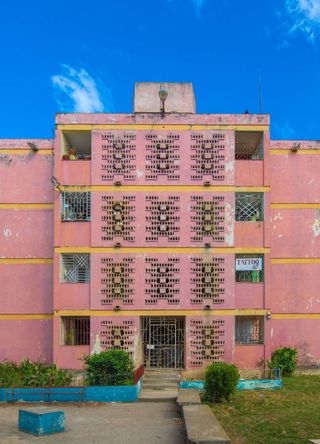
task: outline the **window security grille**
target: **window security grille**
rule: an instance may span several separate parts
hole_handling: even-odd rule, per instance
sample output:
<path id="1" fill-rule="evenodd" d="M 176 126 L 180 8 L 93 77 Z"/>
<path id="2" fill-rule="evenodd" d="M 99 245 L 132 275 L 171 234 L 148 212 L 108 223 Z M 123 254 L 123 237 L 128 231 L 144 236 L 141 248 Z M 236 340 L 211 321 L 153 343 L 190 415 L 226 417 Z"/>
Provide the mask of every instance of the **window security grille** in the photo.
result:
<path id="1" fill-rule="evenodd" d="M 242 254 L 240 255 L 236 255 L 236 259 L 237 257 L 246 258 L 262 258 L 262 270 L 236 270 L 235 273 L 235 278 L 236 282 L 248 282 L 255 283 L 264 282 L 264 259 L 263 255 L 248 255 Z"/>
<path id="2" fill-rule="evenodd" d="M 91 196 L 90 192 L 62 192 L 62 221 L 75 221 L 83 220 L 87 221 L 91 220 Z"/>
<path id="3" fill-rule="evenodd" d="M 250 271 L 244 270 L 246 271 L 236 271 L 236 282 L 247 282 L 256 283 L 263 282 L 263 271 L 255 270 Z"/>
<path id="4" fill-rule="evenodd" d="M 62 333 L 62 345 L 90 345 L 90 317 L 62 317 L 61 319 L 62 325 L 61 323 Z"/>
<path id="5" fill-rule="evenodd" d="M 89 254 L 62 254 L 61 259 L 61 281 L 67 283 L 86 283 L 90 281 L 90 258 Z"/>
<path id="6" fill-rule="evenodd" d="M 264 320 L 263 316 L 236 316 L 236 324 L 235 328 L 236 344 L 263 344 L 264 340 Z"/>
<path id="7" fill-rule="evenodd" d="M 263 193 L 235 193 L 235 221 L 263 221 Z"/>
<path id="8" fill-rule="evenodd" d="M 235 160 L 263 160 L 263 142 L 264 140 L 262 132 L 258 132 L 236 131 L 235 134 Z"/>

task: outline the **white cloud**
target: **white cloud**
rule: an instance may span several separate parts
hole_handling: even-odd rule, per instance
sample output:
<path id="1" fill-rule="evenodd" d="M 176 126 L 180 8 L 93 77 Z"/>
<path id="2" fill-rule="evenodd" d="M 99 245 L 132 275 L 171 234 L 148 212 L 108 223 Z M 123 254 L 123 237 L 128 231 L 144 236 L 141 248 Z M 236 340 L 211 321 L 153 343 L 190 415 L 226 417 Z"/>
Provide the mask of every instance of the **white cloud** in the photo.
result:
<path id="1" fill-rule="evenodd" d="M 206 0 L 192 0 L 192 4 L 193 3 L 196 10 L 198 16 L 200 17 L 201 15 L 201 9 L 205 1 Z"/>
<path id="2" fill-rule="evenodd" d="M 307 40 L 313 42 L 317 34 L 320 29 L 320 0 L 286 0 L 286 8 L 292 22 L 289 28 L 289 32 L 292 33 L 299 31 L 303 33 L 306 36 Z"/>
<path id="3" fill-rule="evenodd" d="M 62 111 L 91 113 L 94 112 L 104 112 L 106 107 L 104 104 L 102 99 L 103 95 L 110 95 L 110 91 L 105 89 L 102 84 L 98 87 L 97 83 L 88 73 L 85 69 L 81 68 L 78 70 L 68 65 L 65 64 L 61 65 L 62 70 L 62 74 L 55 75 L 51 78 L 55 91 L 58 103 Z"/>

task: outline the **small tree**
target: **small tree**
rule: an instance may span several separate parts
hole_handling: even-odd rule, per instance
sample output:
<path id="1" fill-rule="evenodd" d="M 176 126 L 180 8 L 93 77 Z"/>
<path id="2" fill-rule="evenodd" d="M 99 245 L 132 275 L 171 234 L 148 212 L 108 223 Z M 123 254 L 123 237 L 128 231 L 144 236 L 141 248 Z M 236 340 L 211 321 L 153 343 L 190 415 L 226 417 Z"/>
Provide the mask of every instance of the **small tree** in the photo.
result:
<path id="1" fill-rule="evenodd" d="M 221 402 L 224 400 L 229 401 L 230 397 L 236 390 L 238 382 L 240 377 L 239 372 L 236 366 L 232 364 L 222 363 L 212 363 L 207 369 L 205 375 L 205 386 L 204 399 L 209 402 Z"/>
<path id="2" fill-rule="evenodd" d="M 274 368 L 280 368 L 283 376 L 291 376 L 294 372 L 297 366 L 298 353 L 296 348 L 292 347 L 283 347 L 277 349 L 273 351 L 270 364 L 269 362 L 269 367 L 273 369 Z"/>
<path id="3" fill-rule="evenodd" d="M 107 351 L 96 354 L 84 356 L 85 368 L 85 378 L 88 385 L 130 385 L 133 383 L 134 369 L 133 361 L 129 353 L 125 351 L 116 349 L 112 349 Z"/>

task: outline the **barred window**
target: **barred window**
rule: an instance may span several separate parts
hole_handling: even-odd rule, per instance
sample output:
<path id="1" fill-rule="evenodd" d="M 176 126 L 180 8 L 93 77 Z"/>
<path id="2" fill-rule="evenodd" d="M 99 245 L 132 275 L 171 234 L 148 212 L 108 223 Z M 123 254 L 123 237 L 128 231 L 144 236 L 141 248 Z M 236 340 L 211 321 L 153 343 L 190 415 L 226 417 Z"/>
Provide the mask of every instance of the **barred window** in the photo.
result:
<path id="1" fill-rule="evenodd" d="M 235 221 L 263 221 L 263 193 L 248 193 L 240 192 L 235 194 Z"/>
<path id="2" fill-rule="evenodd" d="M 61 317 L 61 345 L 90 345 L 90 317 Z"/>
<path id="3" fill-rule="evenodd" d="M 235 257 L 236 261 L 235 274 L 235 282 L 246 282 L 255 283 L 264 282 L 264 257 L 265 256 L 261 255 L 238 254 Z M 251 267 L 255 269 L 249 270 L 250 269 L 241 270 L 237 269 L 237 259 L 260 259 L 260 264 L 262 261 L 261 267 Z"/>
<path id="4" fill-rule="evenodd" d="M 91 220 L 91 192 L 62 192 L 61 199 L 62 199 L 61 212 L 61 219 L 64 221 L 81 221 L 79 220 L 87 221 Z"/>
<path id="5" fill-rule="evenodd" d="M 86 283 L 90 281 L 90 254 L 61 254 L 61 282 L 68 283 Z"/>
<path id="6" fill-rule="evenodd" d="M 263 160 L 263 132 L 251 131 L 235 131 L 235 156 L 236 160 Z"/>
<path id="7" fill-rule="evenodd" d="M 235 336 L 236 344 L 264 344 L 264 316 L 235 316 Z"/>

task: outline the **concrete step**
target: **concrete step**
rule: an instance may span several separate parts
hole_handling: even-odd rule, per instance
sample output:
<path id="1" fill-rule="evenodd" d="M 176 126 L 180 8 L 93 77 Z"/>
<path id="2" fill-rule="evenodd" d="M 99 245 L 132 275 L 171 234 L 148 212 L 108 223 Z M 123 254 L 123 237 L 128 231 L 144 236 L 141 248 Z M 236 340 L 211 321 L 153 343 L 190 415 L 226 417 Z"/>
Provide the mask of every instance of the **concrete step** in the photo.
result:
<path id="1" fill-rule="evenodd" d="M 144 376 L 144 381 L 147 382 L 170 382 L 177 383 L 181 380 L 179 378 L 173 377 L 160 377 Z"/>
<path id="2" fill-rule="evenodd" d="M 178 384 L 176 383 L 160 383 L 162 382 L 154 383 L 144 382 L 143 385 L 144 388 L 149 389 L 155 389 L 159 390 L 164 389 L 178 389 Z"/>
<path id="3" fill-rule="evenodd" d="M 188 443 L 223 444 L 230 444 L 231 441 L 215 416 L 212 412 L 208 405 L 183 405 L 182 409 L 187 435 Z"/>
<path id="4" fill-rule="evenodd" d="M 194 389 L 180 389 L 178 395 L 177 402 L 180 407 L 186 405 L 200 405 L 201 403 L 200 395 L 198 390 Z"/>
<path id="5" fill-rule="evenodd" d="M 152 389 L 148 389 L 142 388 L 139 395 L 138 402 L 161 402 L 176 401 L 178 394 L 178 390 L 176 389 L 164 389 L 160 390 Z"/>
<path id="6" fill-rule="evenodd" d="M 180 373 L 179 372 L 175 372 L 157 371 L 146 371 L 143 373 L 147 376 L 154 377 L 173 377 L 178 378 L 180 377 Z"/>

